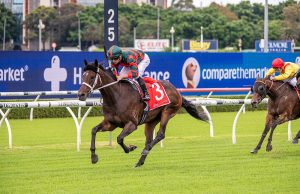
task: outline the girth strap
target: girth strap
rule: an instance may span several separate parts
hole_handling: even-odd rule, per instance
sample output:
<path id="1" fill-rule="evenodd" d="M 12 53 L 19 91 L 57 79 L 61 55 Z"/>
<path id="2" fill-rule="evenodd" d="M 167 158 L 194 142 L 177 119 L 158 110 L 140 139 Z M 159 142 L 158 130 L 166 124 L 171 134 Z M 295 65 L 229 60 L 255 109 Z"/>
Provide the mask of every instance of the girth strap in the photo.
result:
<path id="1" fill-rule="evenodd" d="M 141 121 L 140 119 L 139 125 L 143 124 L 149 112 L 149 106 L 147 102 L 144 102 L 146 106 L 144 109 L 143 115 Z"/>

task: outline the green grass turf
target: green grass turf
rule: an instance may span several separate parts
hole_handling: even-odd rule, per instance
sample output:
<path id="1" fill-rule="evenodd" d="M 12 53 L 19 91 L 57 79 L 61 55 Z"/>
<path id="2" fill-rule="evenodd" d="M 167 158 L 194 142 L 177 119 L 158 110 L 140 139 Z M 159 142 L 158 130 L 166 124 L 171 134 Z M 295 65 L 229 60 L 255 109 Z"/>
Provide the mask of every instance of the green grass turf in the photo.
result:
<path id="1" fill-rule="evenodd" d="M 102 118 L 90 117 L 85 121 L 82 133 L 81 152 L 76 152 L 76 134 L 75 125 L 71 118 L 53 119 L 18 120 L 11 120 L 13 139 L 13 150 L 8 149 L 7 129 L 4 124 L 0 129 L 0 193 L 123 193 L 241 193 L 267 193 L 300 193 L 300 168 L 299 164 L 300 158 L 300 145 L 292 145 L 287 139 L 287 124 L 280 125 L 275 131 L 273 139 L 273 149 L 270 153 L 265 151 L 266 141 L 258 154 L 253 155 L 249 152 L 256 146 L 264 126 L 266 111 L 256 111 L 242 114 L 237 125 L 237 144 L 233 146 L 231 138 L 232 124 L 236 113 L 212 113 L 215 137 L 211 138 L 209 134 L 209 124 L 197 121 L 187 114 L 176 115 L 169 123 L 163 149 L 158 145 L 151 151 L 144 165 L 140 168 L 133 168 L 139 157 L 144 145 L 144 135 L 141 127 L 125 139 L 125 144 L 133 144 L 138 146 L 137 150 L 126 155 L 116 142 L 116 138 L 121 129 L 116 129 L 113 135 L 113 146 L 107 146 L 109 133 L 97 133 L 97 151 L 100 161 L 93 166 L 90 162 L 90 153 L 89 149 L 91 128 L 100 122 Z M 300 120 L 292 122 L 292 130 L 294 136 L 300 128 Z"/>

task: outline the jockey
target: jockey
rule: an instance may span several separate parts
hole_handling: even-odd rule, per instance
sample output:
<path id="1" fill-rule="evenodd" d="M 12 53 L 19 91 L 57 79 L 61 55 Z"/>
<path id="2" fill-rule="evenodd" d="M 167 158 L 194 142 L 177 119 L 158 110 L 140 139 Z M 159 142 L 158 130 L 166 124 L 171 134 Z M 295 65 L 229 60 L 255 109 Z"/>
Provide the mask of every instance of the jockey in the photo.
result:
<path id="1" fill-rule="evenodd" d="M 149 64 L 150 60 L 147 54 L 140 50 L 135 49 L 123 50 L 119 47 L 115 45 L 113 45 L 108 51 L 107 55 L 111 61 L 112 62 L 113 72 L 116 76 L 117 80 L 126 79 L 124 78 L 136 79 L 140 86 L 143 91 L 144 95 L 143 100 L 147 101 L 151 99 L 148 92 L 144 81 L 141 76 L 143 75 L 146 68 Z M 118 75 L 117 68 L 120 66 L 124 66 L 121 70 Z"/>
<path id="2" fill-rule="evenodd" d="M 299 65 L 291 62 L 284 62 L 281 58 L 277 58 L 272 61 L 272 68 L 267 72 L 265 77 L 273 75 L 276 72 L 280 72 L 280 75 L 273 77 L 269 78 L 272 80 L 281 80 L 285 82 L 290 82 L 288 83 L 294 87 L 295 87 L 297 83 L 296 77 L 295 77 L 298 71 L 300 71 L 300 69 Z"/>

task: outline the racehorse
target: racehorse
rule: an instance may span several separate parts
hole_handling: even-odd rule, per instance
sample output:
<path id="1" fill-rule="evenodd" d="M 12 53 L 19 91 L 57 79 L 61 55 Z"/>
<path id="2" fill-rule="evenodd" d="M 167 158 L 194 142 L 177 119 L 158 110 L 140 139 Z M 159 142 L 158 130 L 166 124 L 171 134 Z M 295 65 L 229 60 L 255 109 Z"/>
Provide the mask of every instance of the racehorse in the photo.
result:
<path id="1" fill-rule="evenodd" d="M 296 86 L 299 91 L 300 91 L 300 70 L 299 70 L 296 75 L 297 82 Z M 293 140 L 292 142 L 293 144 L 297 144 L 298 143 L 298 139 L 300 139 L 300 129 L 297 134 Z"/>
<path id="2" fill-rule="evenodd" d="M 84 101 L 93 90 L 100 90 L 103 100 L 103 108 L 104 120 L 92 129 L 91 146 L 90 145 L 91 157 L 91 162 L 94 164 L 98 162 L 98 157 L 95 151 L 96 150 L 95 145 L 96 133 L 99 132 L 112 131 L 118 127 L 123 128 L 117 139 L 117 143 L 122 147 L 125 153 L 128 153 L 136 149 L 137 147 L 133 145 L 128 146 L 124 144 L 124 138 L 136 130 L 142 118 L 145 104 L 140 95 L 130 84 L 124 81 L 116 81 L 116 77 L 112 72 L 110 68 L 106 69 L 96 60 L 92 63 L 89 63 L 85 60 L 84 72 L 82 76 L 82 83 L 78 92 L 79 100 Z M 145 146 L 141 154 L 141 156 L 135 167 L 143 165 L 146 158 L 151 149 L 160 141 L 165 138 L 166 125 L 171 118 L 179 111 L 181 107 L 184 107 L 190 115 L 197 119 L 208 122 L 208 118 L 206 114 L 197 111 L 196 107 L 190 102 L 180 95 L 176 88 L 169 81 L 159 81 L 164 88 L 169 98 L 170 102 L 169 104 L 159 107 L 150 111 L 144 121 L 145 125 L 144 133 L 146 137 Z M 152 140 L 155 126 L 160 122 L 160 127 L 154 140 Z"/>
<path id="3" fill-rule="evenodd" d="M 270 129 L 271 130 L 266 148 L 266 151 L 272 151 L 272 143 L 271 145 L 273 133 L 277 125 L 279 125 L 290 120 L 294 120 L 300 118 L 300 102 L 297 94 L 294 89 L 287 83 L 280 81 L 272 81 L 267 77 L 262 79 L 257 78 L 252 89 L 253 89 L 253 96 L 251 102 L 253 108 L 256 108 L 259 103 L 268 95 L 269 96 L 268 105 L 268 111 L 267 113 L 265 127 L 263 131 L 262 135 L 258 144 L 250 153 L 257 153 L 261 146 L 266 136 Z"/>

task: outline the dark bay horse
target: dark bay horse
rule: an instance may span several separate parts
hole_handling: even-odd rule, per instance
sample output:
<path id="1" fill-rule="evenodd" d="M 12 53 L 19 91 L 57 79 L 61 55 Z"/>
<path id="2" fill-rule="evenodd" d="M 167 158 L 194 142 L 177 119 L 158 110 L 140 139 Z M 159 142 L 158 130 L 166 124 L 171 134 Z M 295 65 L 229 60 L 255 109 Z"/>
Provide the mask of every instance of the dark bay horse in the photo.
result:
<path id="1" fill-rule="evenodd" d="M 85 62 L 84 72 L 82 76 L 82 84 L 78 92 L 79 101 L 80 100 L 84 101 L 93 90 L 99 89 L 102 95 L 103 101 L 103 108 L 104 120 L 92 129 L 92 134 L 90 152 L 91 150 L 91 160 L 93 164 L 97 163 L 98 157 L 95 152 L 95 145 L 96 133 L 99 132 L 112 131 L 118 127 L 123 128 L 123 129 L 117 138 L 117 142 L 123 149 L 125 153 L 129 153 L 138 147 L 131 145 L 128 146 L 124 144 L 124 138 L 136 130 L 142 118 L 145 104 L 142 100 L 140 95 L 131 85 L 126 82 L 122 81 L 117 82 L 115 77 L 110 69 L 106 69 L 95 60 L 93 63 L 89 63 Z M 171 83 L 167 81 L 159 81 L 163 86 L 170 100 L 170 104 L 164 105 L 149 112 L 144 122 L 145 126 L 144 132 L 146 137 L 145 146 L 142 152 L 139 160 L 135 167 L 143 165 L 146 158 L 151 149 L 160 141 L 165 138 L 166 125 L 171 118 L 179 111 L 181 107 L 184 107 L 190 115 L 197 119 L 204 121 L 208 121 L 206 114 L 198 112 L 195 106 L 183 97 Z M 160 127 L 154 140 L 152 140 L 155 126 L 160 122 Z"/>
<path id="2" fill-rule="evenodd" d="M 296 75 L 297 82 L 296 86 L 300 92 L 300 70 L 299 70 Z M 298 139 L 300 139 L 300 129 L 297 134 L 293 140 L 293 143 L 296 144 L 298 143 Z"/>
<path id="3" fill-rule="evenodd" d="M 251 101 L 252 107 L 256 108 L 259 103 L 268 95 L 269 96 L 268 105 L 268 112 L 266 118 L 265 128 L 264 129 L 260 140 L 255 148 L 250 153 L 257 153 L 261 146 L 266 136 L 270 129 L 271 130 L 266 148 L 266 151 L 272 151 L 272 143 L 271 145 L 273 133 L 277 125 L 279 125 L 290 120 L 294 120 L 300 118 L 300 102 L 296 92 L 289 84 L 281 81 L 272 81 L 268 77 L 261 79 L 257 78 L 254 84 L 253 89 L 253 96 Z"/>

